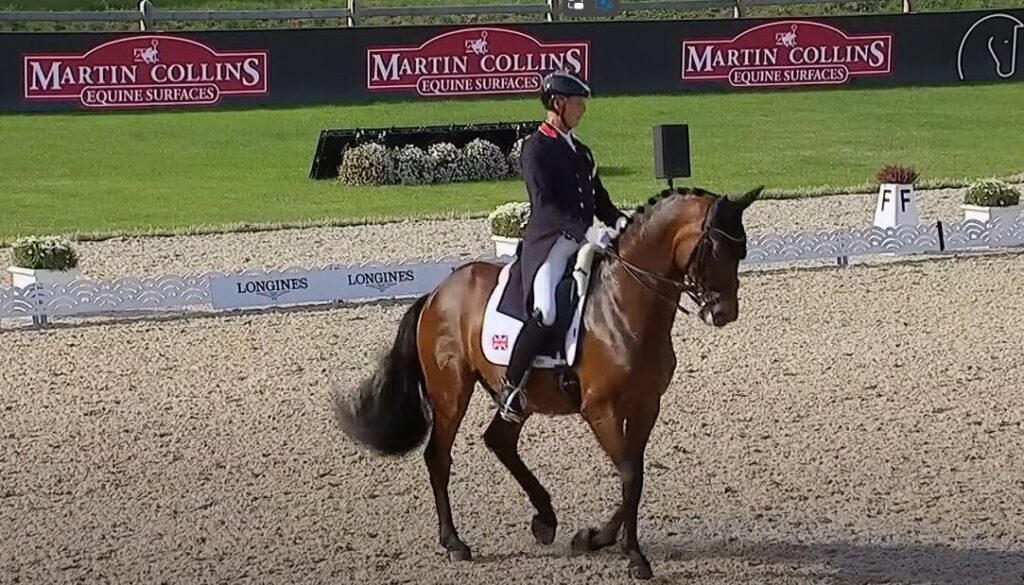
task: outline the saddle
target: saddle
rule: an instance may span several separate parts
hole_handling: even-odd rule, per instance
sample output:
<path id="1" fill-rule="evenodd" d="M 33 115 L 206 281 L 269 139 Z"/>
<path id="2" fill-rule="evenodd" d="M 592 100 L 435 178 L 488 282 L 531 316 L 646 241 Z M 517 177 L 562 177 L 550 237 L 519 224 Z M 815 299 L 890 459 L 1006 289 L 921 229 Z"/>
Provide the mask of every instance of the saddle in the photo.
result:
<path id="1" fill-rule="evenodd" d="M 533 363 L 533 368 L 554 370 L 558 376 L 560 384 L 570 397 L 579 407 L 580 401 L 579 380 L 574 368 L 578 349 L 583 336 L 582 317 L 589 293 L 596 252 L 599 246 L 591 242 L 586 242 L 571 257 L 556 286 L 556 321 L 546 334 L 541 348 Z M 483 320 L 481 344 L 485 358 L 493 364 L 507 366 L 516 340 L 524 324 L 523 320 L 500 310 L 499 305 L 508 285 L 508 278 L 514 264 L 519 261 L 518 254 L 502 268 L 496 285 L 490 295 Z"/>

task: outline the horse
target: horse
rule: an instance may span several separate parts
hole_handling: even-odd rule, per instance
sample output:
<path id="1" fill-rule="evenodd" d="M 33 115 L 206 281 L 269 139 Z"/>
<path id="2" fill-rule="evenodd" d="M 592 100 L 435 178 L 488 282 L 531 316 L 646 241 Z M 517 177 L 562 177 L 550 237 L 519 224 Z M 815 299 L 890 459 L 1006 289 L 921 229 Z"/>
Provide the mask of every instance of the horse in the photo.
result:
<path id="1" fill-rule="evenodd" d="M 733 199 L 698 188 L 665 189 L 636 209 L 621 232 L 595 254 L 582 317 L 583 333 L 572 369 L 578 394 L 574 396 L 553 369 L 533 369 L 526 380 L 523 424 L 509 423 L 496 413 L 483 435 L 484 443 L 515 478 L 535 509 L 530 528 L 539 545 L 553 543 L 558 524 L 549 493 L 519 457 L 518 442 L 523 425 L 532 414 L 559 416 L 580 414 L 617 470 L 623 495 L 617 511 L 601 527 L 580 529 L 571 540 L 572 555 L 598 550 L 615 544 L 621 531 L 621 545 L 632 578 L 651 579 L 653 571 L 638 542 L 637 519 L 644 479 L 644 451 L 677 363 L 670 335 L 677 312 L 689 313 L 710 327 L 722 327 L 738 319 L 739 263 L 747 256 L 743 212 L 760 195 L 763 185 Z M 434 496 L 440 543 L 452 560 L 472 561 L 472 554 L 454 526 L 448 491 L 452 447 L 477 382 L 495 399 L 504 368 L 484 358 L 481 333 L 486 308 L 503 266 L 485 259 L 458 266 L 431 292 L 416 299 L 402 316 L 390 351 L 381 357 L 372 375 L 362 381 L 351 398 L 335 388 L 333 407 L 336 422 L 350 439 L 381 457 L 401 457 L 427 442 L 423 454 Z M 694 302 L 689 311 L 680 304 L 683 291 Z"/>

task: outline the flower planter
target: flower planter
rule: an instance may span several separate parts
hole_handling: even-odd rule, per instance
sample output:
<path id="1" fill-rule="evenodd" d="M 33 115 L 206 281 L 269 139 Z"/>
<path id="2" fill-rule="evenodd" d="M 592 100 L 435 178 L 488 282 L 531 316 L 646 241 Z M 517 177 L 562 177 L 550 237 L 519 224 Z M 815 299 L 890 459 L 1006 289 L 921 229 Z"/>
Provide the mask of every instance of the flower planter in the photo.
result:
<path id="1" fill-rule="evenodd" d="M 1005 218 L 1011 221 L 1015 218 L 1020 215 L 1020 205 L 1006 206 L 983 206 L 968 204 L 962 204 L 961 206 L 964 211 L 965 220 L 976 220 L 984 222 L 989 222 L 999 218 Z"/>
<path id="2" fill-rule="evenodd" d="M 13 285 L 19 288 L 23 288 L 37 283 L 42 284 L 66 284 L 80 278 L 81 274 L 80 268 L 73 268 L 65 270 L 34 269 L 17 266 L 11 266 L 7 269 L 12 275 Z"/>
<path id="3" fill-rule="evenodd" d="M 505 256 L 514 256 L 520 241 L 520 238 L 515 238 L 493 235 L 492 234 L 491 238 L 495 246 L 495 252 L 498 257 Z"/>

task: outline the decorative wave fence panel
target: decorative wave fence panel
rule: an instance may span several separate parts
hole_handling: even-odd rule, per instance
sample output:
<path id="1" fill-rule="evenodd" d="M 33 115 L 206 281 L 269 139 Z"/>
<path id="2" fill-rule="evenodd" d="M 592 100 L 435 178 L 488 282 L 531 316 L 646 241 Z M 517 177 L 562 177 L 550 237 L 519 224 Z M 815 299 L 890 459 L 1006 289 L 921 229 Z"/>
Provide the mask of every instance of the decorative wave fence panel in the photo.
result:
<path id="1" fill-rule="evenodd" d="M 137 311 L 167 310 L 194 307 L 217 310 L 344 302 L 351 303 L 413 298 L 434 289 L 449 273 L 467 262 L 482 260 L 505 263 L 509 257 L 482 256 L 444 259 L 289 268 L 280 270 L 248 270 L 235 273 L 212 272 L 189 276 L 168 275 L 143 278 L 121 278 L 108 281 L 79 280 L 67 284 L 35 285 L 23 288 L 0 288 L 0 318 L 32 318 L 35 323 L 45 323 L 49 317 Z M 750 234 L 745 266 L 837 259 L 842 266 L 852 256 L 887 255 L 936 255 L 978 250 L 1024 247 L 1024 216 L 987 222 L 971 220 L 889 228 L 870 227 L 855 229 L 810 230 L 784 234 Z"/>

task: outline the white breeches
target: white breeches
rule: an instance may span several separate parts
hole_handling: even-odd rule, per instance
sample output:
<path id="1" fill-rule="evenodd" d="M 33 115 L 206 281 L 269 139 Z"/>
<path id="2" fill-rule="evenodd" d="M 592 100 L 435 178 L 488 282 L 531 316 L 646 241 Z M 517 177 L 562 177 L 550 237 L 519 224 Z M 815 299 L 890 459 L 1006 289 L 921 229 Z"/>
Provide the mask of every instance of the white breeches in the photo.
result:
<path id="1" fill-rule="evenodd" d="M 534 308 L 541 311 L 543 325 L 548 326 L 554 325 L 556 316 L 556 285 L 564 273 L 569 257 L 580 247 L 578 243 L 561 235 L 553 245 L 546 259 L 538 269 L 533 284 Z"/>

